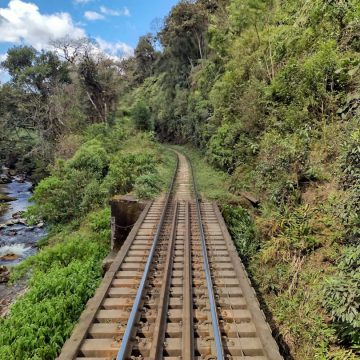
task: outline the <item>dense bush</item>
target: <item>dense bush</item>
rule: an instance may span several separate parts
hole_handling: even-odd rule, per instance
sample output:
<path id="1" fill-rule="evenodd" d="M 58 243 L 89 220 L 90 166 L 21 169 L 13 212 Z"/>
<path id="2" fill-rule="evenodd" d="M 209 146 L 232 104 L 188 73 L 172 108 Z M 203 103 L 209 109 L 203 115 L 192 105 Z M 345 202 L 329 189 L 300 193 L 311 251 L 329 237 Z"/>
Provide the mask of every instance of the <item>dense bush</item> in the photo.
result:
<path id="1" fill-rule="evenodd" d="M 159 193 L 162 187 L 162 182 L 163 180 L 158 176 L 159 175 L 154 173 L 152 174 L 147 174 L 139 176 L 135 181 L 134 189 L 136 194 L 138 198 L 144 199 L 153 198 L 155 195 Z"/>
<path id="2" fill-rule="evenodd" d="M 151 154 L 143 153 L 133 154 L 124 152 L 120 152 L 115 155 L 110 165 L 109 172 L 104 182 L 104 186 L 109 190 L 110 194 L 123 193 L 131 192 L 136 180 L 140 175 L 155 172 L 156 166 L 156 159 Z"/>
<path id="3" fill-rule="evenodd" d="M 111 228 L 110 225 L 110 220 L 111 214 L 110 207 L 106 207 L 102 209 L 90 214 L 89 217 L 89 225 L 91 229 L 94 233 L 98 234 L 102 237 L 108 239 L 110 239 Z"/>
<path id="4" fill-rule="evenodd" d="M 221 208 L 222 215 L 223 215 L 233 239 L 236 247 L 244 263 L 247 263 L 256 252 L 259 246 L 259 242 L 256 236 L 255 230 L 254 223 L 248 211 L 240 206 L 222 205 Z"/>
<path id="5" fill-rule="evenodd" d="M 107 153 L 98 140 L 92 140 L 82 145 L 79 149 L 68 163 L 69 168 L 72 168 L 80 170 L 85 171 L 92 177 L 93 176 L 98 179 L 102 178 L 106 175 L 109 162 L 108 154 Z"/>
<path id="6" fill-rule="evenodd" d="M 35 205 L 31 206 L 28 211 L 28 216 L 30 217 L 41 218 L 52 223 L 57 223 L 66 222 L 82 214 L 81 205 L 83 195 L 89 180 L 87 172 L 69 168 L 64 174 L 59 176 L 53 175 L 41 181 L 35 189 L 32 197 L 35 202 Z"/>
<path id="7" fill-rule="evenodd" d="M 101 124 L 96 124 L 89 127 L 84 135 L 87 140 L 68 161 L 59 160 L 51 168 L 52 175 L 41 181 L 34 191 L 33 198 L 35 203 L 28 211 L 28 218 L 41 218 L 50 223 L 66 223 L 74 219 L 83 217 L 89 212 L 104 205 L 109 196 L 116 194 L 125 194 L 134 190 L 135 183 L 137 182 L 137 195 L 144 197 L 153 197 L 159 192 L 162 185 L 161 181 L 156 180 L 157 168 L 162 165 L 163 160 L 155 145 L 153 137 L 140 135 L 133 139 L 123 134 L 131 132 L 121 128 L 121 122 L 117 122 L 112 128 Z M 113 152 L 111 157 L 106 149 Z M 135 143 L 137 149 L 132 149 Z M 123 146 L 125 150 L 118 151 Z"/>
<path id="8" fill-rule="evenodd" d="M 88 126 L 85 130 L 85 140 L 90 141 L 97 140 L 106 151 L 110 154 L 118 150 L 129 135 L 129 130 L 127 124 L 128 121 L 127 118 L 122 118 L 116 120 L 112 127 L 106 124 L 95 124 Z"/>
<path id="9" fill-rule="evenodd" d="M 345 153 L 345 158 L 342 165 L 343 175 L 342 184 L 344 189 L 349 190 L 349 195 L 344 204 L 344 210 L 341 214 L 347 230 L 347 240 L 354 244 L 360 244 L 360 129 L 352 133 L 347 145 Z"/>
<path id="10" fill-rule="evenodd" d="M 340 260 L 337 269 L 337 273 L 327 281 L 324 296 L 323 304 L 332 317 L 341 336 L 344 341 L 356 345 L 360 348 L 360 246 L 347 248 Z"/>
<path id="11" fill-rule="evenodd" d="M 151 113 L 150 110 L 144 101 L 138 100 L 134 105 L 131 111 L 131 115 L 133 119 L 136 128 L 144 131 L 153 130 L 153 125 L 151 117 Z"/>

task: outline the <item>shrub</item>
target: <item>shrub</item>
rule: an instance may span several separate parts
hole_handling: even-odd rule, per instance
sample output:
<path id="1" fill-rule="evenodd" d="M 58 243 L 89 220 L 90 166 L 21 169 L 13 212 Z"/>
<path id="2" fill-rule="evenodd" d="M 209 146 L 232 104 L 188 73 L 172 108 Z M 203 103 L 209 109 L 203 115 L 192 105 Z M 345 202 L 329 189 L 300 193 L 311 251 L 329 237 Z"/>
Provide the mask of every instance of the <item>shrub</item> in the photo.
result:
<path id="1" fill-rule="evenodd" d="M 88 142 L 81 146 L 79 150 L 75 153 L 74 157 L 69 161 L 68 166 L 72 168 L 85 171 L 99 179 L 106 175 L 109 163 L 109 159 L 107 154 L 104 148 L 102 147 L 100 142 L 96 140 L 93 140 Z"/>
<path id="2" fill-rule="evenodd" d="M 348 247 L 340 259 L 337 269 L 337 274 L 327 281 L 324 292 L 323 304 L 334 320 L 335 325 L 343 340 L 353 345 L 360 346 L 360 246 L 355 247 Z"/>
<path id="3" fill-rule="evenodd" d="M 138 100 L 134 105 L 131 111 L 131 114 L 136 128 L 140 130 L 148 131 L 153 130 L 153 125 L 151 117 L 151 113 L 150 110 L 143 100 Z"/>
<path id="4" fill-rule="evenodd" d="M 107 206 L 107 207 L 92 213 L 88 216 L 89 224 L 90 227 L 93 232 L 100 235 L 103 239 L 110 239 L 111 228 L 110 227 L 110 218 L 111 216 L 110 207 Z"/>
<path id="5" fill-rule="evenodd" d="M 161 180 L 157 174 L 145 174 L 138 177 L 135 182 L 134 189 L 136 194 L 138 198 L 143 199 L 147 199 L 155 197 L 161 190 L 162 186 L 162 184 Z"/>
<path id="6" fill-rule="evenodd" d="M 234 149 L 236 145 L 237 138 L 235 129 L 233 129 L 229 124 L 225 124 L 218 128 L 215 134 L 211 137 L 207 153 L 210 163 L 221 169 L 230 173 L 234 170 L 236 163 L 237 158 L 236 153 Z"/>
<path id="7" fill-rule="evenodd" d="M 319 246 L 318 239 L 316 236 L 316 229 L 313 224 L 313 221 L 315 210 L 307 205 L 291 208 L 285 207 L 282 214 L 277 214 L 277 226 L 273 225 L 274 229 L 273 230 L 274 234 L 270 240 L 264 243 L 261 255 L 261 259 L 266 263 L 276 264 L 280 260 L 286 262 L 291 262 L 295 258 L 300 258 L 311 253 Z"/>
<path id="8" fill-rule="evenodd" d="M 133 154 L 128 154 L 120 151 L 114 158 L 110 165 L 109 172 L 104 182 L 104 187 L 112 194 L 120 193 L 121 195 L 132 191 L 137 177 L 145 173 L 150 173 L 155 171 L 156 163 L 154 157 L 147 153 Z"/>
<path id="9" fill-rule="evenodd" d="M 74 324 L 77 320 L 89 298 L 94 294 L 101 276 L 101 269 L 95 255 L 83 261 L 74 260 L 67 267 L 59 267 L 54 264 L 46 263 L 51 268 L 46 272 L 36 272 L 30 282 L 30 290 L 12 306 L 10 316 L 0 320 L 0 358 L 9 360 L 26 359 L 52 359 L 56 357 L 65 340 L 71 333 Z"/>
<path id="10" fill-rule="evenodd" d="M 97 207 L 103 205 L 105 200 L 107 196 L 107 192 L 102 188 L 100 181 L 96 179 L 92 179 L 86 186 L 83 190 L 83 194 L 80 205 L 81 213 L 84 214 Z"/>
<path id="11" fill-rule="evenodd" d="M 59 222 L 61 223 L 66 222 L 81 214 L 81 204 L 84 188 L 86 187 L 88 180 L 88 176 L 87 172 L 69 168 L 63 177 L 55 176 L 51 176 L 41 181 L 35 189 L 32 199 L 35 200 L 35 205 L 31 206 L 28 211 L 28 217 L 39 217 L 47 221 L 53 223 Z"/>
<path id="12" fill-rule="evenodd" d="M 344 210 L 342 213 L 343 220 L 345 224 L 346 230 L 347 240 L 354 244 L 358 244 L 360 240 L 360 130 L 353 132 L 347 145 L 342 165 L 343 175 L 342 183 L 344 189 L 348 191 L 349 196 L 344 205 Z"/>
<path id="13" fill-rule="evenodd" d="M 53 246 L 50 246 L 45 248 L 34 256 L 29 257 L 16 267 L 11 274 L 13 281 L 19 279 L 27 273 L 30 268 L 34 269 L 36 271 L 40 271 L 45 273 L 50 270 L 49 266 L 66 267 L 74 260 L 82 261 L 98 253 L 101 249 L 101 243 L 91 240 L 84 236 L 76 235 L 70 237 L 66 240 Z M 64 236 L 60 237 L 63 241 Z"/>
<path id="14" fill-rule="evenodd" d="M 104 124 L 95 124 L 91 125 L 86 129 L 85 134 L 85 139 L 88 141 L 97 140 L 101 145 L 108 153 L 112 153 L 116 151 L 121 147 L 122 143 L 126 138 L 129 132 L 126 125 L 127 120 L 126 118 L 122 118 L 116 120 L 113 126 L 109 127 L 108 125 Z"/>
<path id="15" fill-rule="evenodd" d="M 85 138 L 89 141 L 95 139 L 101 142 L 108 137 L 111 131 L 111 130 L 108 125 L 101 123 L 97 123 L 91 125 L 86 128 L 85 133 Z"/>
<path id="16" fill-rule="evenodd" d="M 254 223 L 248 211 L 240 206 L 222 205 L 221 210 L 236 247 L 242 259 L 246 264 L 255 253 L 259 246 L 259 243 L 256 236 L 255 231 Z"/>
<path id="17" fill-rule="evenodd" d="M 299 197 L 298 190 L 298 181 L 301 174 L 305 171 L 309 150 L 309 140 L 306 132 L 295 133 L 285 136 L 272 130 L 271 132 L 265 133 L 260 143 L 260 150 L 258 154 L 256 172 L 259 174 L 258 183 L 262 189 L 266 191 L 271 200 L 278 205 L 292 204 L 297 202 Z"/>

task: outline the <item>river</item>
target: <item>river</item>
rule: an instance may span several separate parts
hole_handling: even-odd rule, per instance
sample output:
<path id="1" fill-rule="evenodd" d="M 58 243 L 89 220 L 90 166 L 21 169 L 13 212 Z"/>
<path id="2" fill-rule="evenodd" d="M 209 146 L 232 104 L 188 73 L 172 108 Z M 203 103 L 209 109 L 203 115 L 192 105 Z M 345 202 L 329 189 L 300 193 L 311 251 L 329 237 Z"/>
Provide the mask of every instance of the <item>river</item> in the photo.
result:
<path id="1" fill-rule="evenodd" d="M 46 228 L 35 226 L 28 226 L 22 223 L 10 225 L 19 212 L 25 211 L 31 203 L 29 199 L 31 195 L 32 184 L 28 181 L 23 181 L 19 178 L 13 177 L 11 182 L 7 184 L 0 184 L 0 194 L 8 195 L 15 200 L 8 202 L 9 207 L 7 209 L 4 213 L 0 215 L 0 265 L 12 266 L 20 262 L 29 256 L 35 254 L 37 250 L 36 244 L 40 239 L 46 235 Z M 3 224 L 9 224 L 6 226 Z"/>

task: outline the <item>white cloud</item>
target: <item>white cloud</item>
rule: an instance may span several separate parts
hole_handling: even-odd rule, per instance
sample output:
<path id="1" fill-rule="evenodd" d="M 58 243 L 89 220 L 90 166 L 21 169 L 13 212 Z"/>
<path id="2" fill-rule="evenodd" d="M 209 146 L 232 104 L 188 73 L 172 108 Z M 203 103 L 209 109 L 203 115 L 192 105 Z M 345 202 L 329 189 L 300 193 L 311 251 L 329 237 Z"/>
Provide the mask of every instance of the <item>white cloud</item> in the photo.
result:
<path id="1" fill-rule="evenodd" d="M 97 12 L 93 11 L 86 11 L 84 14 L 85 18 L 92 21 L 96 20 L 100 20 L 105 18 L 105 16 Z"/>
<path id="2" fill-rule="evenodd" d="M 116 10 L 110 9 L 104 6 L 101 6 L 100 8 L 100 12 L 103 14 L 111 16 L 131 16 L 129 9 L 126 7 L 120 10 Z"/>
<path id="3" fill-rule="evenodd" d="M 38 50 L 45 48 L 53 40 L 65 37 L 76 38 L 80 38 L 85 36 L 84 30 L 74 25 L 70 14 L 63 12 L 49 15 L 41 14 L 36 4 L 19 0 L 10 0 L 7 8 L 0 8 L 0 42 L 19 43 L 23 43 L 34 46 Z"/>
<path id="4" fill-rule="evenodd" d="M 134 49 L 129 45 L 123 42 L 118 42 L 114 43 L 108 42 L 99 37 L 94 40 L 96 40 L 96 44 L 100 51 L 104 53 L 110 58 L 114 60 L 120 60 L 132 56 L 134 52 Z"/>
<path id="5" fill-rule="evenodd" d="M 76 39 L 86 37 L 86 33 L 79 25 L 74 23 L 70 15 L 65 12 L 50 14 L 42 14 L 36 4 L 20 0 L 10 0 L 6 8 L 0 8 L 0 43 L 7 43 L 31 45 L 38 50 L 45 49 L 54 49 L 50 44 L 54 40 L 65 38 Z M 95 54 L 100 54 L 114 60 L 120 60 L 133 55 L 134 49 L 129 45 L 123 42 L 117 42 L 113 43 L 105 41 L 101 38 L 96 38 L 93 50 Z M 0 68 L 0 82 L 9 81 L 9 76 L 7 72 Z M 95 17 L 100 15 L 100 19 L 105 18 L 105 13 L 90 12 L 86 12 L 90 17 L 96 13 Z M 0 62 L 6 59 L 7 54 L 0 54 Z M 105 11 L 112 10 L 103 7 L 99 11 Z M 126 15 L 125 7 L 120 14 Z"/>

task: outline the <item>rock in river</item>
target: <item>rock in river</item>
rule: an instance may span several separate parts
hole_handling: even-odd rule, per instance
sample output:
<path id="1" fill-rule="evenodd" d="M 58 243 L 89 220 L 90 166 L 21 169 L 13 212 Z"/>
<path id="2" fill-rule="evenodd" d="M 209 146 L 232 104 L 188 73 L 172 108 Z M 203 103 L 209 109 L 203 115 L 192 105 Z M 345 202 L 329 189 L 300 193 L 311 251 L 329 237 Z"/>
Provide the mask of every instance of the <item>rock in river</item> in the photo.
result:
<path id="1" fill-rule="evenodd" d="M 1 174 L 0 177 L 0 184 L 6 184 L 11 183 L 12 179 L 11 181 L 11 177 L 5 174 Z"/>
<path id="2" fill-rule="evenodd" d="M 6 266 L 0 266 L 0 283 L 3 283 L 8 282 L 10 273 Z"/>

